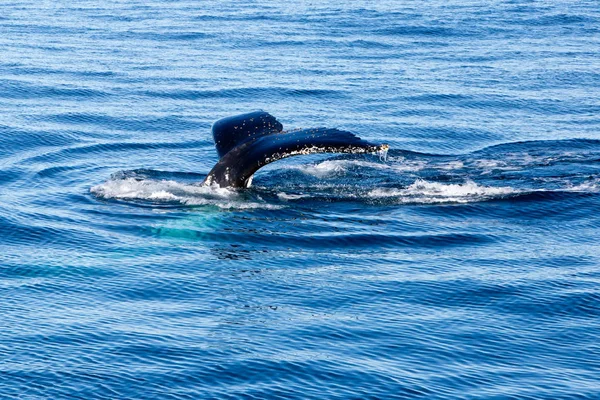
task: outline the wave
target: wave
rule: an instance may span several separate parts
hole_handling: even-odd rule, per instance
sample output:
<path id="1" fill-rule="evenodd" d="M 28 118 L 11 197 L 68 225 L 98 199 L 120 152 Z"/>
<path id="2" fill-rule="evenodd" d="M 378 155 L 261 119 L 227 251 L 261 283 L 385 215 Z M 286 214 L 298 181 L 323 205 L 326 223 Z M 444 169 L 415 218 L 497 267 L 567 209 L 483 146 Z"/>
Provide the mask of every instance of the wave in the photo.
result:
<path id="1" fill-rule="evenodd" d="M 285 201 L 292 200 L 296 200 L 309 197 L 311 196 L 308 194 L 293 194 L 282 192 L 278 192 L 277 194 L 278 198 L 279 198 Z"/>
<path id="2" fill-rule="evenodd" d="M 0 82 L 0 98 L 7 99 L 16 99 L 21 100 L 47 98 L 54 99 L 73 99 L 78 100 L 82 99 L 103 98 L 110 97 L 112 93 L 101 90 L 83 87 L 72 86 L 64 84 L 59 86 L 49 86 L 24 82 L 20 81 L 12 80 Z"/>
<path id="3" fill-rule="evenodd" d="M 93 186 L 89 192 L 101 199 L 137 200 L 155 203 L 183 205 L 188 206 L 213 206 L 223 209 L 277 209 L 282 207 L 260 201 L 249 201 L 240 192 L 230 189 L 204 185 L 184 183 L 172 180 L 141 179 L 133 177 L 122 177 L 115 175 L 106 182 Z"/>
<path id="4" fill-rule="evenodd" d="M 394 163 L 387 163 L 374 161 L 338 159 L 328 160 L 313 164 L 308 164 L 288 167 L 288 169 L 298 170 L 304 174 L 319 178 L 329 177 L 345 173 L 350 170 L 363 169 L 371 169 L 398 172 L 416 172 L 421 170 L 427 166 L 426 161 L 404 159 L 401 155 L 388 158 Z"/>
<path id="5" fill-rule="evenodd" d="M 367 193 L 370 198 L 394 198 L 403 203 L 420 203 L 424 204 L 439 203 L 463 203 L 503 198 L 519 193 L 519 191 L 510 187 L 497 187 L 481 186 L 472 181 L 468 181 L 462 184 L 447 184 L 435 182 L 430 182 L 419 179 L 412 184 L 405 188 L 380 188 L 374 189 Z"/>
<path id="6" fill-rule="evenodd" d="M 549 151 L 580 150 L 600 150 L 600 140 L 583 138 L 574 138 L 576 139 L 553 140 L 542 140 L 520 141 L 506 143 L 502 143 L 485 147 L 485 148 L 473 152 L 470 154 L 490 153 L 497 154 L 514 151 L 530 151 L 535 150 L 540 151 L 544 150 Z"/>
<path id="7" fill-rule="evenodd" d="M 564 189 L 565 192 L 571 192 L 594 193 L 600 193 L 600 178 L 593 178 L 595 179 L 590 179 L 581 183 L 577 185 L 568 184 Z"/>
<path id="8" fill-rule="evenodd" d="M 90 193 L 101 199 L 135 200 L 157 204 L 166 204 L 190 206 L 213 206 L 223 209 L 279 209 L 285 206 L 280 202 L 301 201 L 312 201 L 323 199 L 342 201 L 362 201 L 368 203 L 374 201 L 391 201 L 398 204 L 468 203 L 507 198 L 521 194 L 523 191 L 508 187 L 483 186 L 471 181 L 456 184 L 434 182 L 418 179 L 406 187 L 394 188 L 380 187 L 366 190 L 357 186 L 334 183 L 330 185 L 322 184 L 298 193 L 260 187 L 254 192 L 247 192 L 196 183 L 186 183 L 170 179 L 150 179 L 124 175 L 120 173 L 115 175 L 105 182 L 91 187 Z M 261 193 L 274 197 L 265 201 L 260 195 Z M 584 186 L 571 188 L 573 191 L 586 190 Z"/>
<path id="9" fill-rule="evenodd" d="M 189 141 L 187 142 L 162 142 L 155 141 L 151 142 L 112 142 L 106 143 L 86 144 L 50 151 L 25 159 L 27 163 L 45 161 L 49 162 L 58 160 L 69 159 L 76 156 L 103 153 L 114 153 L 119 152 L 151 150 L 168 149 L 185 149 L 199 147 L 206 144 L 206 142 Z"/>
<path id="10" fill-rule="evenodd" d="M 252 99 L 269 97 L 267 98 L 278 97 L 284 98 L 293 97 L 314 97 L 339 98 L 345 95 L 344 91 L 331 89 L 306 89 L 275 87 L 242 87 L 238 88 L 233 88 L 217 90 L 192 90 L 162 91 L 150 90 L 139 93 L 145 96 L 157 98 L 164 98 L 176 100 L 188 100 L 211 99 L 222 98 L 226 99 L 233 98 L 248 98 Z"/>
<path id="11" fill-rule="evenodd" d="M 120 131 L 133 132 L 177 132 L 194 130 L 207 129 L 209 125 L 187 118 L 174 116 L 162 117 L 118 117 L 95 113 L 68 112 L 66 113 L 52 114 L 31 118 L 36 122 L 47 122 L 80 126 L 91 126 Z"/>
<path id="12" fill-rule="evenodd" d="M 240 191 L 199 185 L 205 175 L 146 170 L 126 171 L 114 175 L 107 181 L 91 188 L 90 192 L 100 198 L 145 202 L 161 205 L 192 206 L 212 206 L 224 209 L 279 209 L 293 204 L 305 204 L 317 202 L 360 202 L 364 204 L 421 204 L 468 203 L 507 199 L 524 201 L 536 199 L 542 201 L 561 197 L 600 193 L 600 171 L 596 163 L 600 155 L 597 141 L 582 140 L 511 143 L 461 155 L 426 154 L 400 150 L 392 151 L 386 161 L 370 155 L 345 155 L 306 164 L 293 160 L 260 171 L 255 178 L 256 188 Z M 104 149 L 105 145 L 89 146 L 61 151 L 93 153 L 97 150 L 116 150 L 125 145 L 119 144 L 117 148 Z M 153 144 L 128 143 L 125 148 L 143 149 L 154 148 Z M 178 148 L 191 145 L 187 143 L 160 143 L 155 145 Z"/>

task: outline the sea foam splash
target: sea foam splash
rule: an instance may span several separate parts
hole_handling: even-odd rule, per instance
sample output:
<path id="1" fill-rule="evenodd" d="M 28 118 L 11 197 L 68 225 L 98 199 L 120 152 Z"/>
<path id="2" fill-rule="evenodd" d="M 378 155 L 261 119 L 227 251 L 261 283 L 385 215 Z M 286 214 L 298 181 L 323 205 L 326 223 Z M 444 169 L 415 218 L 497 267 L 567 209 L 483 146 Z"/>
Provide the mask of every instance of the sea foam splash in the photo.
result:
<path id="1" fill-rule="evenodd" d="M 327 160 L 312 164 L 293 166 L 287 168 L 298 170 L 304 174 L 313 176 L 320 179 L 334 176 L 342 174 L 353 168 L 368 168 L 378 170 L 386 170 L 396 172 L 416 172 L 421 170 L 426 167 L 426 163 L 422 161 L 412 161 L 403 159 L 399 163 L 388 163 L 360 160 Z"/>
<path id="2" fill-rule="evenodd" d="M 569 185 L 563 190 L 573 192 L 596 193 L 600 192 L 600 178 L 594 178 L 576 185 Z"/>
<path id="3" fill-rule="evenodd" d="M 291 194 L 283 192 L 278 192 L 277 195 L 278 198 L 285 201 L 294 200 L 310 197 L 310 195 L 308 194 Z"/>
<path id="4" fill-rule="evenodd" d="M 519 193 L 516 189 L 509 187 L 496 187 L 482 186 L 472 181 L 467 181 L 461 184 L 447 184 L 435 182 L 429 182 L 418 178 L 414 183 L 405 188 L 379 188 L 369 191 L 367 195 L 372 198 L 393 198 L 402 203 L 423 203 L 427 204 L 438 203 L 463 203 L 501 198 Z"/>
<path id="5" fill-rule="evenodd" d="M 105 182 L 91 188 L 90 192 L 98 197 L 106 199 L 141 200 L 158 202 L 175 203 L 192 206 L 199 205 L 207 205 L 214 206 L 224 209 L 278 209 L 283 207 L 263 202 L 251 201 L 242 197 L 238 191 L 213 185 L 188 184 L 170 180 L 138 179 L 129 177 L 124 179 L 112 178 Z"/>

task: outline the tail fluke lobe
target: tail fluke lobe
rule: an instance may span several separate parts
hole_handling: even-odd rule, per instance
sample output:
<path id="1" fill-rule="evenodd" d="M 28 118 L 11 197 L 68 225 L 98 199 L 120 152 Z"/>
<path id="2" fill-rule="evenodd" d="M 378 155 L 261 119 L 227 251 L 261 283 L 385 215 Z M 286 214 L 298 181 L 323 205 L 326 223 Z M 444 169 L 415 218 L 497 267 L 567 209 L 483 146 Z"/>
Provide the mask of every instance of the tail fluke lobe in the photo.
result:
<path id="1" fill-rule="evenodd" d="M 212 129 L 213 136 L 218 155 L 222 157 L 235 147 L 250 139 L 279 132 L 283 130 L 283 125 L 274 117 L 268 113 L 263 111 L 255 111 L 250 113 L 224 118 L 217 121 L 213 124 Z"/>

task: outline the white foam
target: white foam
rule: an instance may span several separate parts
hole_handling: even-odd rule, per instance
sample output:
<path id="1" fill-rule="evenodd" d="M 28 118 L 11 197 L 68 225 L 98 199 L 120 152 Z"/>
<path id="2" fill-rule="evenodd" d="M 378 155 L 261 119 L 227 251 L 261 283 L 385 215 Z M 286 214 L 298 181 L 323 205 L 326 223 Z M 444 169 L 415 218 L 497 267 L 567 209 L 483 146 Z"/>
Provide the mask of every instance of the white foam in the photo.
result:
<path id="1" fill-rule="evenodd" d="M 476 167 L 484 169 L 492 169 L 506 166 L 506 163 L 501 161 L 495 160 L 485 159 L 481 159 L 479 160 L 475 160 L 473 163 Z"/>
<path id="2" fill-rule="evenodd" d="M 462 184 L 447 184 L 435 182 L 430 182 L 419 179 L 408 187 L 400 189 L 392 188 L 379 188 L 372 190 L 368 193 L 368 197 L 375 198 L 396 198 L 397 201 L 404 203 L 464 203 L 476 201 L 480 201 L 499 198 L 519 192 L 511 187 L 495 187 L 481 186 L 471 181 L 467 181 Z"/>
<path id="3" fill-rule="evenodd" d="M 450 170 L 461 169 L 464 167 L 464 163 L 460 161 L 451 161 L 453 162 L 448 162 L 450 163 L 440 165 L 439 168 L 443 170 Z"/>
<path id="4" fill-rule="evenodd" d="M 341 160 L 327 160 L 317 164 L 309 165 L 302 165 L 293 168 L 297 169 L 306 174 L 314 176 L 318 178 L 322 178 L 334 175 L 346 171 L 345 162 Z"/>
<path id="5" fill-rule="evenodd" d="M 176 196 L 171 193 L 162 190 L 160 191 L 151 193 L 149 196 L 149 199 L 164 200 L 176 200 L 178 196 Z"/>
<path id="6" fill-rule="evenodd" d="M 277 193 L 278 198 L 279 198 L 286 201 L 293 200 L 297 200 L 303 198 L 310 197 L 310 195 L 306 194 L 289 194 L 282 192 L 278 192 L 280 193 Z"/>
<path id="7" fill-rule="evenodd" d="M 266 203 L 246 200 L 241 198 L 240 194 L 234 190 L 219 187 L 215 185 L 202 185 L 182 183 L 170 180 L 161 180 L 127 178 L 123 179 L 111 179 L 90 189 L 91 193 L 99 197 L 107 199 L 140 200 L 174 202 L 186 205 L 212 205 L 224 209 L 250 209 L 254 208 L 275 209 L 282 207 Z"/>
<path id="8" fill-rule="evenodd" d="M 316 164 L 303 165 L 290 167 L 299 170 L 304 173 L 319 178 L 324 178 L 341 174 L 345 172 L 349 169 L 358 167 L 382 170 L 389 170 L 397 172 L 415 172 L 423 169 L 427 163 L 420 161 L 407 161 L 402 158 L 399 162 L 391 163 L 375 162 L 360 160 L 326 160 Z"/>
<path id="9" fill-rule="evenodd" d="M 591 180 L 580 184 L 575 186 L 570 186 L 564 189 L 567 191 L 576 192 L 586 192 L 586 193 L 590 192 L 595 193 L 600 192 L 600 178 L 596 178 L 596 179 Z"/>

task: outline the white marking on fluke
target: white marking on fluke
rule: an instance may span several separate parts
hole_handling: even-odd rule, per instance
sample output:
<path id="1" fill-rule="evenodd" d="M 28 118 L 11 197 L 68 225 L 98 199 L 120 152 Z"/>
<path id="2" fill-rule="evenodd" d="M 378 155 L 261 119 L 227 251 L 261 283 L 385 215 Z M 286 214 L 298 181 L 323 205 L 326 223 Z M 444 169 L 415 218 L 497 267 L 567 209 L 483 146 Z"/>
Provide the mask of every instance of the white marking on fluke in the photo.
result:
<path id="1" fill-rule="evenodd" d="M 379 157 L 380 161 L 382 161 L 386 162 L 389 149 L 389 145 L 385 144 L 383 144 L 377 152 L 377 154 Z"/>

